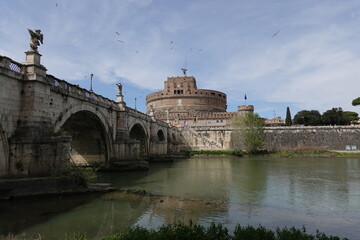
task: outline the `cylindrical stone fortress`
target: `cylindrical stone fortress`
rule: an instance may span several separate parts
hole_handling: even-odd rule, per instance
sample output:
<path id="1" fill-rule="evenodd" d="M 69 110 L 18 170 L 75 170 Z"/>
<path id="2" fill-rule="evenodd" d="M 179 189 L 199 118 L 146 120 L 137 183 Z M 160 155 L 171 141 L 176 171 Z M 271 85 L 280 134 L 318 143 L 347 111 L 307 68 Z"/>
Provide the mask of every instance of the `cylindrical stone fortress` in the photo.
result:
<path id="1" fill-rule="evenodd" d="M 150 94 L 146 98 L 147 113 L 149 114 L 152 109 L 155 116 L 159 115 L 170 114 L 170 115 L 188 113 L 215 112 L 226 112 L 227 105 L 226 94 L 219 91 L 203 89 L 198 89 L 196 85 L 196 81 L 195 77 L 184 76 L 180 77 L 168 77 L 164 84 L 164 90 Z"/>

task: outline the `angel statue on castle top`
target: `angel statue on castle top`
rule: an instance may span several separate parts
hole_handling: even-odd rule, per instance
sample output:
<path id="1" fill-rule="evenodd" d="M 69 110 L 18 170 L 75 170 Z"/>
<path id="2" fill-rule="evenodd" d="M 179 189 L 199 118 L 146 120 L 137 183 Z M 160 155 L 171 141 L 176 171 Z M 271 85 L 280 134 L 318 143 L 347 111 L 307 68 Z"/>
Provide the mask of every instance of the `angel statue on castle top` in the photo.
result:
<path id="1" fill-rule="evenodd" d="M 30 42 L 30 47 L 32 51 L 37 52 L 37 49 L 41 42 L 42 45 L 43 43 L 43 34 L 41 34 L 41 30 L 39 29 L 37 29 L 34 31 L 30 29 L 28 29 L 29 32 L 31 37 Z"/>

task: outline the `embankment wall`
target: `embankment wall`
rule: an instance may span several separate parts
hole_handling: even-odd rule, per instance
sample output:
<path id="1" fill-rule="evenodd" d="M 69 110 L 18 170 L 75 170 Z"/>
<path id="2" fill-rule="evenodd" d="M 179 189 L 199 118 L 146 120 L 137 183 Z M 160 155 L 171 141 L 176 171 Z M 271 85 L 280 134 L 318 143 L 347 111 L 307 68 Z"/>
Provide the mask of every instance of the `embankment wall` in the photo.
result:
<path id="1" fill-rule="evenodd" d="M 287 127 L 265 127 L 265 134 L 266 138 L 264 148 L 270 150 L 356 150 L 360 149 L 360 126 L 315 126 Z M 232 134 L 232 130 L 228 128 L 193 128 L 191 129 L 184 129 L 184 136 L 192 149 L 221 150 L 237 149 L 242 147 L 241 146 L 239 139 L 235 139 L 236 134 Z"/>

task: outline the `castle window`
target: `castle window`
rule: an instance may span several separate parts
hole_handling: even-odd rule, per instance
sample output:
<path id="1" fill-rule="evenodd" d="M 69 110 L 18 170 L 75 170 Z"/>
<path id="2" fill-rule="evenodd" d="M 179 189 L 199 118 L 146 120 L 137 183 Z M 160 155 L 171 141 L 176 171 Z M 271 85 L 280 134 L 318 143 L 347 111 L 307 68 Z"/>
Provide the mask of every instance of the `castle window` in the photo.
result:
<path id="1" fill-rule="evenodd" d="M 177 90 L 174 90 L 174 94 L 178 93 L 177 92 Z"/>
<path id="2" fill-rule="evenodd" d="M 198 92 L 195 92 L 195 94 L 198 94 Z"/>
<path id="3" fill-rule="evenodd" d="M 215 93 L 211 92 L 211 95 L 214 96 L 215 96 Z"/>

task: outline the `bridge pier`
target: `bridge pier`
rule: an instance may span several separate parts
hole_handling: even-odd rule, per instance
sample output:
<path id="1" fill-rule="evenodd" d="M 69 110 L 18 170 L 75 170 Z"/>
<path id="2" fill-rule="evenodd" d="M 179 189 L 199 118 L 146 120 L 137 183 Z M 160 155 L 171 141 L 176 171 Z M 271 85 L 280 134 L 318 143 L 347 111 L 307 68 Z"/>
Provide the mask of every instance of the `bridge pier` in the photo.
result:
<path id="1" fill-rule="evenodd" d="M 0 55 L 0 178 L 8 178 L 48 176 L 69 171 L 73 165 L 97 165 L 122 169 L 147 168 L 149 157 L 167 156 L 171 152 L 180 151 L 179 140 L 174 141 L 170 135 L 177 134 L 176 131 L 163 122 L 131 108 L 127 107 L 122 94 L 122 85 L 118 84 L 119 90 L 116 101 L 111 100 L 102 96 L 47 74 L 46 69 L 41 63 L 41 55 L 34 51 L 27 51 L 25 63 L 19 63 Z"/>
<path id="2" fill-rule="evenodd" d="M 9 163 L 9 167 L 7 177 L 13 178 L 14 177 L 36 177 L 53 175 L 69 171 L 70 167 L 70 156 L 68 153 L 70 150 L 70 145 L 71 139 L 68 137 L 55 137 L 51 138 L 34 139 L 28 138 L 11 138 L 9 142 L 9 150 L 10 154 Z"/>

